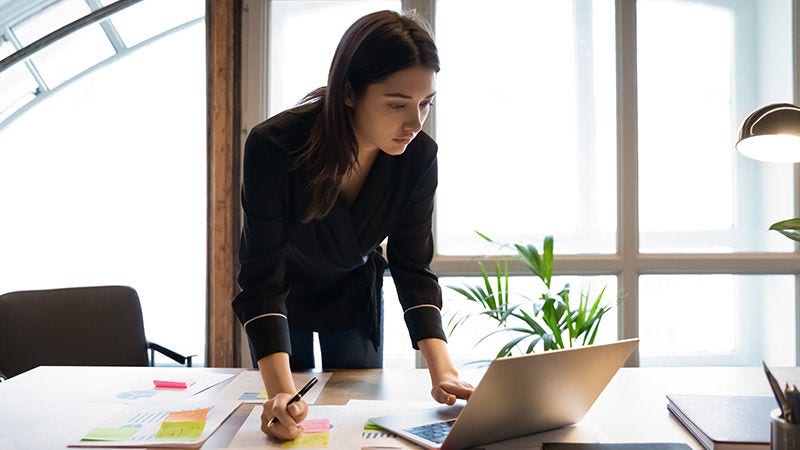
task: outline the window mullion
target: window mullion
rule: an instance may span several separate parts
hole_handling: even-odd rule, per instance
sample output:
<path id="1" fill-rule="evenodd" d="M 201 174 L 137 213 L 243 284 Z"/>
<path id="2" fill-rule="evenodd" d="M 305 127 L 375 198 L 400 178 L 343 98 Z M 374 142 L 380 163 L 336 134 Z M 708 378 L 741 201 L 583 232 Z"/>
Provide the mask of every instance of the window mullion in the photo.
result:
<path id="1" fill-rule="evenodd" d="M 127 48 L 119 34 L 110 19 L 102 21 L 99 23 L 114 49 L 118 53 L 124 52 Z M 102 3 L 98 0 L 85 0 L 92 11 L 95 11 L 103 7 Z"/>
<path id="2" fill-rule="evenodd" d="M 617 124 L 618 172 L 617 178 L 618 218 L 618 250 L 622 263 L 622 268 L 619 278 L 619 291 L 627 296 L 618 309 L 618 337 L 623 338 L 638 337 L 638 275 L 637 260 L 639 253 L 638 224 L 638 181 L 637 86 L 636 23 L 636 0 L 616 0 L 616 50 L 617 72 L 616 76 L 617 106 Z M 638 350 L 629 359 L 626 365 L 639 366 Z"/>
<path id="3" fill-rule="evenodd" d="M 45 81 L 30 58 L 26 58 L 24 63 L 39 87 L 37 91 L 36 95 L 50 90 Z M 17 38 L 13 31 L 9 27 L 5 27 L 2 32 L 17 51 L 23 48 L 22 44 Z"/>

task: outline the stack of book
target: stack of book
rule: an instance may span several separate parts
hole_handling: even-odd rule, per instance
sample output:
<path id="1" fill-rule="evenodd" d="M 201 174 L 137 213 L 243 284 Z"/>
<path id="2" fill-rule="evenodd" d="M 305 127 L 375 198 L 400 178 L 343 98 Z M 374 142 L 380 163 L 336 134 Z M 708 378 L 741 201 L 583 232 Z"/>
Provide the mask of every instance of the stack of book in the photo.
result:
<path id="1" fill-rule="evenodd" d="M 761 450 L 768 449 L 770 445 L 770 412 L 778 407 L 774 397 L 748 396 L 728 396 L 667 394 L 668 403 L 667 408 L 707 450 Z"/>

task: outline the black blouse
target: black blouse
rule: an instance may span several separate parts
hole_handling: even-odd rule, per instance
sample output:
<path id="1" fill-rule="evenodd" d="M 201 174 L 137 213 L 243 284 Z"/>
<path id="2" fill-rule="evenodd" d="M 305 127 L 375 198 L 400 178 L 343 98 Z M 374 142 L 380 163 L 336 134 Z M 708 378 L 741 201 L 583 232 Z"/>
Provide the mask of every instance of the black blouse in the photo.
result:
<path id="1" fill-rule="evenodd" d="M 257 360 L 274 352 L 291 352 L 288 324 L 315 331 L 335 331 L 366 325 L 375 346 L 380 340 L 380 301 L 383 272 L 387 265 L 396 286 L 413 347 L 417 349 L 418 340 L 432 337 L 444 339 L 440 310 L 442 302 L 437 276 L 429 268 L 434 248 L 431 227 L 434 196 L 437 184 L 436 144 L 425 132 L 420 132 L 401 155 L 391 156 L 380 151 L 360 191 L 349 210 L 339 202 L 325 218 L 304 224 L 302 220 L 308 206 L 307 171 L 291 169 L 299 151 L 305 148 L 316 115 L 312 113 L 283 112 L 254 127 L 245 143 L 242 201 L 244 217 L 239 257 L 241 267 L 238 280 L 242 290 L 233 300 L 233 307 L 253 345 Z M 380 243 L 388 236 L 387 261 L 382 258 Z"/>

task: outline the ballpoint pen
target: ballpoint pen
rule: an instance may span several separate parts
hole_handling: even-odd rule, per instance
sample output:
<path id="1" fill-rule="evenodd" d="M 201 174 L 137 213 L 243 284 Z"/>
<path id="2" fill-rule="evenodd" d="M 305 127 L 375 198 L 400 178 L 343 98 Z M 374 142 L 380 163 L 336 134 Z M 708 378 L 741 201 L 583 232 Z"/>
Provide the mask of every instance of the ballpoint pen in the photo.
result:
<path id="1" fill-rule="evenodd" d="M 318 381 L 316 377 L 312 377 L 312 379 L 291 398 L 287 403 L 287 407 L 292 404 L 300 400 Z M 268 426 L 270 426 L 277 421 L 277 417 L 274 417 L 269 421 Z"/>
<path id="2" fill-rule="evenodd" d="M 770 386 L 781 410 L 783 418 L 788 421 L 793 421 L 796 419 L 796 415 L 792 409 L 783 391 L 767 366 L 765 362 L 761 361 Z"/>

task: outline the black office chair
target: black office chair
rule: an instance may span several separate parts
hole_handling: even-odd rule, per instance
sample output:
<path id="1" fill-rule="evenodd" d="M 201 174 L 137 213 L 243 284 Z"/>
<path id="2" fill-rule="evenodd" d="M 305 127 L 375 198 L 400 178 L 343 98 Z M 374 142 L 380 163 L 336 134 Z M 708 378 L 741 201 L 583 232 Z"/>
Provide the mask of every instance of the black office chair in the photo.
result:
<path id="1" fill-rule="evenodd" d="M 153 366 L 156 351 L 179 363 L 191 367 L 192 356 L 184 356 L 150 341 L 145 338 L 142 313 L 138 294 L 133 288 L 125 286 L 97 286 L 12 292 L 0 295 L 0 379 L 9 378 L 41 365 L 118 366 Z"/>

